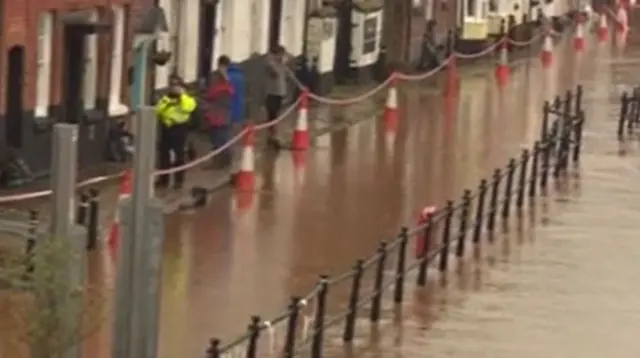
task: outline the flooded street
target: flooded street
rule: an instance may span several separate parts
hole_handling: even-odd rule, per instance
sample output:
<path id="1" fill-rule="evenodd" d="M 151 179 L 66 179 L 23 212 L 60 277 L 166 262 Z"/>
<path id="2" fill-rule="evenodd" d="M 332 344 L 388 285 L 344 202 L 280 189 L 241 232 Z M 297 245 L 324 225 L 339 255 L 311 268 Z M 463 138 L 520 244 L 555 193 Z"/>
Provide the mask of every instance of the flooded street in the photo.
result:
<path id="1" fill-rule="evenodd" d="M 229 189 L 215 193 L 205 209 L 168 215 L 163 260 L 160 354 L 161 358 L 201 357 L 211 337 L 229 341 L 245 331 L 251 314 L 270 319 L 283 311 L 292 295 L 306 295 L 317 282 L 319 274 L 338 275 L 375 251 L 381 240 L 395 237 L 403 225 L 414 226 L 417 212 L 426 205 L 442 206 L 447 200 L 458 200 L 463 189 L 476 189 L 478 182 L 533 142 L 539 136 L 543 102 L 578 84 L 584 85 L 587 119 L 579 177 L 572 178 L 567 188 L 556 191 L 536 205 L 533 217 L 518 234 L 500 235 L 493 245 L 484 245 L 481 259 L 451 266 L 445 282 L 433 271 L 425 288 L 415 287 L 415 274 L 409 275 L 403 309 L 396 316 L 390 299 L 385 298 L 381 322 L 375 331 L 364 317 L 358 324 L 353 349 L 346 352 L 341 343 L 341 324 L 325 332 L 326 356 L 393 357 L 598 357 L 612 353 L 623 358 L 640 356 L 640 341 L 634 339 L 640 329 L 640 306 L 636 305 L 640 273 L 635 269 L 640 243 L 632 233 L 640 229 L 635 215 L 640 207 L 640 166 L 636 165 L 640 147 L 637 142 L 629 143 L 626 156 L 620 156 L 615 127 L 620 90 L 639 82 L 640 49 L 628 48 L 623 54 L 610 43 L 599 45 L 590 36 L 586 53 L 575 57 L 568 40 L 556 47 L 553 66 L 542 70 L 539 59 L 519 60 L 505 89 L 497 87 L 491 66 L 462 67 L 458 96 L 445 97 L 434 83 L 413 83 L 400 88 L 401 119 L 396 127 L 375 118 L 316 138 L 312 149 L 302 158 L 289 152 L 260 158 L 256 191 L 239 193 Z M 106 299 L 110 299 L 115 275 L 113 258 L 106 251 L 92 254 L 89 270 L 91 282 L 99 282 Z M 107 311 L 100 329 L 86 340 L 85 357 L 110 358 L 111 313 Z M 329 296 L 328 312 L 334 315 L 345 310 L 349 286 L 334 288 Z M 355 115 L 351 107 L 322 107 L 318 116 L 324 120 Z M 266 336 L 282 341 L 283 324 Z M 357 106 L 381 108 L 373 98 Z M 313 313 L 307 308 L 302 314 L 305 321 Z M 369 285 L 371 272 L 365 273 L 364 282 Z M 259 356 L 271 356 L 267 348 Z"/>

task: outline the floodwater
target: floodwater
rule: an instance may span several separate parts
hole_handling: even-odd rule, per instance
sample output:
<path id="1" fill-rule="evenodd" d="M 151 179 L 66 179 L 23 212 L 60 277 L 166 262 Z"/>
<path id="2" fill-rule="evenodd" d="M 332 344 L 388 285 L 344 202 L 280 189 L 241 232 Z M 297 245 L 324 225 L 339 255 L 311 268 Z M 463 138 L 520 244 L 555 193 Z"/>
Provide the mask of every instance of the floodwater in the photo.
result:
<path id="1" fill-rule="evenodd" d="M 628 156 L 619 157 L 620 147 L 615 138 L 616 101 L 620 88 L 638 81 L 634 72 L 640 61 L 640 52 L 631 48 L 622 53 L 610 44 L 589 43 L 588 53 L 575 57 L 568 43 L 557 47 L 554 66 L 543 71 L 537 59 L 518 62 L 507 88 L 497 88 L 490 67 L 462 69 L 459 96 L 446 98 L 429 82 L 405 87 L 400 92 L 401 119 L 396 127 L 373 117 L 349 128 L 320 136 L 303 159 L 286 152 L 261 159 L 255 193 L 217 192 L 205 209 L 168 216 L 163 262 L 160 352 L 161 358 L 200 357 L 213 336 L 227 341 L 244 332 L 253 313 L 268 319 L 282 312 L 292 295 L 304 295 L 312 289 L 320 274 L 338 275 L 352 266 L 355 260 L 373 254 L 381 239 L 392 239 L 403 225 L 414 225 L 417 211 L 426 205 L 441 206 L 446 200 L 459 198 L 464 188 L 475 188 L 479 181 L 538 137 L 542 102 L 581 82 L 585 87 L 585 103 L 588 111 L 583 160 L 578 176 L 535 208 L 533 219 L 515 236 L 504 235 L 492 246 L 485 246 L 480 260 L 469 259 L 449 272 L 445 283 L 434 271 L 426 288 L 417 289 L 410 275 L 402 311 L 395 310 L 386 295 L 382 319 L 376 331 L 362 318 L 358 323 L 353 350 L 343 351 L 338 328 L 326 332 L 327 352 L 329 356 L 398 357 L 598 357 L 609 352 L 622 357 L 638 357 L 640 348 L 635 332 L 640 331 L 640 311 L 634 290 L 640 276 L 634 268 L 640 241 L 634 239 L 637 190 L 633 186 L 640 178 L 640 169 L 634 165 L 633 151 L 640 151 L 636 142 L 626 146 Z M 90 257 L 89 277 L 109 301 L 115 275 L 113 259 L 105 252 Z M 88 336 L 84 355 L 97 358 L 109 357 L 111 329 L 110 312 L 105 312 L 99 329 Z M 338 314 L 346 305 L 348 286 L 334 288 L 329 296 L 329 313 Z M 350 117 L 362 111 L 337 107 L 320 109 L 320 118 Z M 275 338 L 276 348 L 282 340 L 283 327 L 279 326 L 264 337 Z M 358 106 L 379 106 L 374 99 Z M 269 347 L 261 347 L 261 356 L 269 356 Z M 312 313 L 308 309 L 303 312 L 303 321 Z M 371 280 L 369 271 L 364 281 L 367 286 Z"/>

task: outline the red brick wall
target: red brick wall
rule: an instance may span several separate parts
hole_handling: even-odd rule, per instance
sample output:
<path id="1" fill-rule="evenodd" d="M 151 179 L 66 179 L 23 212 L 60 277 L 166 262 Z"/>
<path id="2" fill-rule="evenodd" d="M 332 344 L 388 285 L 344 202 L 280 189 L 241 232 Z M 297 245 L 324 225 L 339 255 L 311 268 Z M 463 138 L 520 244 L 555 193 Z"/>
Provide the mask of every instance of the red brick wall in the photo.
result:
<path id="1" fill-rule="evenodd" d="M 33 109 L 35 96 L 37 27 L 37 17 L 40 12 L 53 10 L 58 15 L 64 11 L 90 9 L 98 9 L 102 20 L 111 21 L 112 14 L 109 10 L 111 5 L 127 5 L 129 10 L 126 28 L 128 34 L 123 53 L 124 57 L 123 76 L 126 76 L 126 70 L 129 66 L 131 41 L 134 25 L 143 10 L 153 4 L 154 0 L 23 0 L 17 1 L 5 0 L 4 19 L 0 19 L 3 27 L 0 46 L 2 53 L 0 57 L 0 113 L 4 113 L 5 109 L 6 69 L 6 58 L 7 52 L 12 46 L 19 45 L 25 46 L 25 82 L 23 87 L 24 109 Z M 60 99 L 61 81 L 61 56 L 62 26 L 59 16 L 55 17 L 52 59 L 51 104 L 58 104 Z M 105 98 L 108 92 L 111 55 L 111 36 L 110 31 L 99 35 L 98 56 L 99 76 L 98 93 L 100 97 Z M 126 82 L 123 78 L 123 91 L 126 87 Z"/>

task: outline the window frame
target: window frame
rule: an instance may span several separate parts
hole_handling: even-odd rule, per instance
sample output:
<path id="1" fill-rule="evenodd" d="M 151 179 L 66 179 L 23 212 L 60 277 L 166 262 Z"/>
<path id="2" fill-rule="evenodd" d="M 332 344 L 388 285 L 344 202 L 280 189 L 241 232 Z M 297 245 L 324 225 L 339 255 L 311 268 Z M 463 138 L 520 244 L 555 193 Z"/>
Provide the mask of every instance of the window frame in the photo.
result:
<path id="1" fill-rule="evenodd" d="M 53 33 L 54 29 L 55 13 L 51 11 L 43 11 L 37 15 L 36 50 L 35 62 L 36 68 L 35 70 L 36 74 L 35 99 L 34 114 L 36 118 L 45 118 L 50 115 L 49 110 L 51 102 L 52 69 Z"/>
<path id="2" fill-rule="evenodd" d="M 91 33 L 86 35 L 84 39 L 85 43 L 84 60 L 84 73 L 82 93 L 84 110 L 87 111 L 95 109 L 97 104 L 98 86 L 98 58 L 99 54 L 98 49 L 98 35 L 95 33 Z M 98 21 L 99 17 L 98 9 L 91 9 L 91 21 Z"/>
<path id="3" fill-rule="evenodd" d="M 124 47 L 126 39 L 126 30 L 128 10 L 126 6 L 120 5 L 112 5 L 113 21 L 113 25 L 111 35 L 111 56 L 109 84 L 108 113 L 109 116 L 120 116 L 129 113 L 129 107 L 122 102 L 124 66 Z"/>

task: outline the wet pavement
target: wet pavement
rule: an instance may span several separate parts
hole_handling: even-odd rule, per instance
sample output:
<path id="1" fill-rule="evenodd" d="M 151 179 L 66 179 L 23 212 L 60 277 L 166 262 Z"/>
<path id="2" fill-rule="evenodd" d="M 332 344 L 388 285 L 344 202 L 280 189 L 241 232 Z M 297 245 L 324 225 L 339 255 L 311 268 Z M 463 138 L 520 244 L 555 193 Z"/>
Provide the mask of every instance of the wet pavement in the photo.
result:
<path id="1" fill-rule="evenodd" d="M 634 285 L 640 277 L 634 269 L 639 242 L 633 238 L 637 192 L 633 188 L 640 171 L 634 163 L 633 151 L 640 152 L 639 143 L 629 143 L 627 157 L 620 157 L 614 129 L 619 89 L 640 82 L 636 69 L 640 61 L 640 52 L 629 48 L 623 54 L 609 45 L 598 46 L 590 41 L 589 52 L 575 59 L 567 42 L 558 48 L 552 69 L 542 70 L 537 59 L 519 62 L 506 89 L 497 89 L 490 66 L 462 69 L 459 97 L 446 99 L 433 83 L 407 86 L 400 93 L 401 120 L 396 128 L 374 119 L 380 107 L 377 98 L 353 107 L 319 107 L 317 115 L 329 124 L 337 118 L 372 118 L 315 138 L 314 147 L 302 158 L 289 152 L 261 157 L 257 190 L 253 193 L 237 193 L 230 189 L 217 191 L 205 209 L 168 215 L 163 261 L 160 357 L 200 357 L 211 336 L 229 340 L 246 330 L 251 313 L 269 319 L 282 311 L 291 296 L 308 294 L 322 272 L 331 275 L 343 273 L 353 262 L 374 252 L 380 240 L 395 236 L 402 225 L 414 225 L 417 211 L 425 205 L 441 205 L 448 199 L 458 199 L 463 189 L 471 187 L 538 137 L 542 102 L 580 82 L 585 88 L 585 104 L 588 110 L 582 166 L 579 177 L 537 206 L 533 217 L 516 236 L 504 236 L 483 251 L 483 259 L 458 266 L 447 275 L 446 285 L 432 274 L 426 289 L 417 289 L 409 277 L 404 308 L 399 313 L 386 298 L 380 326 L 373 331 L 365 320 L 359 321 L 353 350 L 343 350 L 340 340 L 341 328 L 326 332 L 327 356 L 400 357 L 561 357 L 574 356 L 594 357 L 613 352 L 622 357 L 637 357 L 640 349 L 634 334 L 640 327 L 640 311 L 634 303 Z M 109 301 L 115 275 L 113 257 L 107 251 L 91 253 L 89 272 L 91 281 Z M 101 328 L 86 339 L 85 356 L 109 358 L 111 315 L 107 310 Z M 345 285 L 333 289 L 329 298 L 330 315 L 344 310 L 349 288 Z M 282 342 L 282 327 L 275 328 L 275 341 Z M 269 347 L 262 347 L 261 356 L 269 356 Z M 305 309 L 302 321 L 311 314 Z"/>

